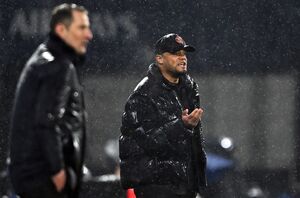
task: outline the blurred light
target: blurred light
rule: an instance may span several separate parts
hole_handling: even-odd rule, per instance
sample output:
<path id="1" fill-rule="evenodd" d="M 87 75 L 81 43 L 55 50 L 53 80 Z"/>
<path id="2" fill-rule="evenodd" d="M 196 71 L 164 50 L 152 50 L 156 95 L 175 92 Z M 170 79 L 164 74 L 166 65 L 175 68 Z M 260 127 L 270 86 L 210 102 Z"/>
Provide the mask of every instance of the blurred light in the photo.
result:
<path id="1" fill-rule="evenodd" d="M 92 180 L 93 177 L 92 174 L 88 168 L 87 168 L 84 164 L 82 168 L 83 176 L 82 180 L 85 182 Z"/>
<path id="2" fill-rule="evenodd" d="M 97 177 L 96 181 L 101 182 L 113 182 L 120 181 L 120 177 L 113 174 L 106 174 L 108 175 L 104 175 Z"/>
<path id="3" fill-rule="evenodd" d="M 225 137 L 223 138 L 222 138 L 220 142 L 222 147 L 225 149 L 231 149 L 233 147 L 233 143 L 231 138 Z"/>
<path id="4" fill-rule="evenodd" d="M 248 197 L 255 198 L 260 198 L 264 196 L 264 194 L 261 188 L 256 186 L 254 188 L 253 186 L 250 190 L 249 188 L 248 194 L 247 192 Z"/>
<path id="5" fill-rule="evenodd" d="M 89 174 L 89 171 L 87 167 L 85 166 L 82 167 L 83 170 L 83 174 Z"/>

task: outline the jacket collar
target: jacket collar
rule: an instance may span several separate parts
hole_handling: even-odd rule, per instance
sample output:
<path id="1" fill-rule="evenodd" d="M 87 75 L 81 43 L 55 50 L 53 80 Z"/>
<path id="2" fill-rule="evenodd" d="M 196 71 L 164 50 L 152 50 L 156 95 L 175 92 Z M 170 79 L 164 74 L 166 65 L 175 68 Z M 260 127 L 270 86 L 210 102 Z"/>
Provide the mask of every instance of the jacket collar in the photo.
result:
<path id="1" fill-rule="evenodd" d="M 149 67 L 148 72 L 148 76 L 151 80 L 151 77 L 157 84 L 161 84 L 164 88 L 171 89 L 172 89 L 172 87 L 171 83 L 168 82 L 167 79 L 164 78 L 160 71 L 158 66 L 154 63 L 152 63 Z M 185 74 L 179 77 L 180 84 L 180 87 L 192 88 L 192 84 L 190 76 L 186 74 Z"/>
<path id="2" fill-rule="evenodd" d="M 50 32 L 49 35 L 47 42 L 46 40 L 46 45 L 51 53 L 56 57 L 66 57 L 71 60 L 72 63 L 76 66 L 80 66 L 84 63 L 85 59 L 85 57 L 86 56 L 77 54 L 75 50 L 70 46 L 64 42 L 61 38 L 54 33 Z"/>

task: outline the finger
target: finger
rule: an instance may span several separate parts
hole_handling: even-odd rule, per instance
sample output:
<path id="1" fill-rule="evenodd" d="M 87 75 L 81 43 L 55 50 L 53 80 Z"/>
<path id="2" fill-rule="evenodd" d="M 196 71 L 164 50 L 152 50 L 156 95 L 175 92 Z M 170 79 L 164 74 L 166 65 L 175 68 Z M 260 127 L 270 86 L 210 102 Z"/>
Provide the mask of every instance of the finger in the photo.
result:
<path id="1" fill-rule="evenodd" d="M 201 118 L 203 111 L 202 109 L 198 109 L 197 113 L 195 115 L 196 118 L 199 119 Z"/>
<path id="2" fill-rule="evenodd" d="M 199 110 L 201 113 L 202 114 L 203 114 L 204 110 L 201 108 L 199 108 Z"/>
<path id="3" fill-rule="evenodd" d="M 193 114 L 189 114 L 192 116 L 189 117 L 191 122 L 195 123 L 196 125 L 198 123 L 201 118 L 201 115 L 203 111 L 199 109 L 195 109 Z"/>
<path id="4" fill-rule="evenodd" d="M 200 108 L 200 121 L 202 117 L 204 112 L 203 109 Z"/>
<path id="5" fill-rule="evenodd" d="M 196 113 L 198 110 L 198 108 L 194 109 L 189 115 L 191 117 L 193 117 Z"/>
<path id="6" fill-rule="evenodd" d="M 199 108 L 197 113 L 196 116 L 196 117 L 200 117 L 201 118 L 204 111 L 202 110 L 204 109 Z"/>
<path id="7" fill-rule="evenodd" d="M 197 108 L 195 109 L 194 109 L 192 113 L 190 115 L 190 119 L 193 119 L 195 116 L 196 118 L 199 117 L 199 113 L 200 113 L 198 108 Z"/>

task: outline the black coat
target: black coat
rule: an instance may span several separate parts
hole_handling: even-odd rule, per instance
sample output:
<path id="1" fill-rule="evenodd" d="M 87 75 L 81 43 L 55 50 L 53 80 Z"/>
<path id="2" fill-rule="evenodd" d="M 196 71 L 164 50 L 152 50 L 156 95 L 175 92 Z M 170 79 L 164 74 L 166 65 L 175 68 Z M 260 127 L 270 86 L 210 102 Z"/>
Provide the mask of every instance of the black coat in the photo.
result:
<path id="1" fill-rule="evenodd" d="M 200 123 L 195 129 L 188 129 L 183 123 L 181 118 L 183 109 L 188 108 L 190 113 L 194 108 L 199 107 L 199 100 L 198 87 L 191 77 L 184 75 L 180 77 L 180 84 L 177 90 L 164 79 L 156 65 L 152 64 L 149 68 L 148 74 L 138 85 L 127 101 L 122 119 L 121 134 L 119 141 L 120 156 L 121 180 L 122 185 L 124 189 L 137 187 L 142 185 L 155 184 L 178 186 L 183 186 L 187 189 L 192 190 L 199 191 L 200 186 L 206 186 L 205 168 L 206 166 L 206 156 L 202 144 L 202 137 Z"/>
<path id="2" fill-rule="evenodd" d="M 16 92 L 12 118 L 11 122 L 10 141 L 10 164 L 9 168 L 12 183 L 14 188 L 18 193 L 30 190 L 35 185 L 49 179 L 61 169 L 66 168 L 67 172 L 75 172 L 77 177 L 77 183 L 80 183 L 84 155 L 85 141 L 85 112 L 82 88 L 78 79 L 75 67 L 83 63 L 82 57 L 77 56 L 74 50 L 63 42 L 60 38 L 55 35 L 51 34 L 49 40 L 45 43 L 40 45 L 28 61 L 23 70 L 18 83 Z M 78 189 L 79 184 L 71 191 L 76 193 Z M 71 184 L 71 178 L 68 176 L 67 183 Z"/>

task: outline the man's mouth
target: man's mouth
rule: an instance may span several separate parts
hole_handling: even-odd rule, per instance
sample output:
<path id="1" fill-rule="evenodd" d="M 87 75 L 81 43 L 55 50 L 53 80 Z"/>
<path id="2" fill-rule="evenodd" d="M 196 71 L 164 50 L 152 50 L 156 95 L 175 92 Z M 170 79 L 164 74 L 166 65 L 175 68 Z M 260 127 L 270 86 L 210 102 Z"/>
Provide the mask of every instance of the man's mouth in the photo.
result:
<path id="1" fill-rule="evenodd" d="M 187 65 L 186 62 L 182 62 L 178 64 L 179 66 L 184 67 Z"/>
<path id="2" fill-rule="evenodd" d="M 90 41 L 86 41 L 82 42 L 82 44 L 84 47 L 88 47 L 87 46 L 89 42 Z"/>

